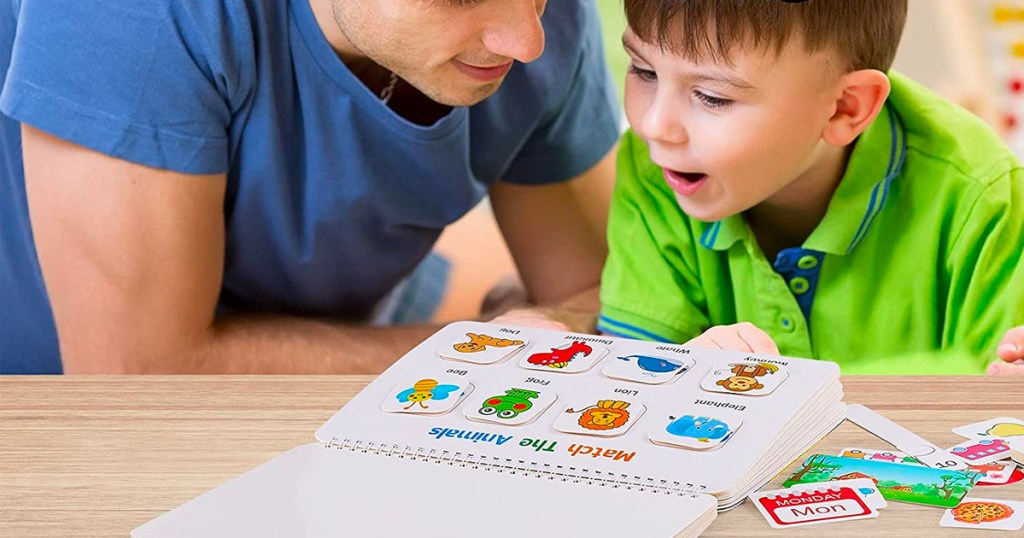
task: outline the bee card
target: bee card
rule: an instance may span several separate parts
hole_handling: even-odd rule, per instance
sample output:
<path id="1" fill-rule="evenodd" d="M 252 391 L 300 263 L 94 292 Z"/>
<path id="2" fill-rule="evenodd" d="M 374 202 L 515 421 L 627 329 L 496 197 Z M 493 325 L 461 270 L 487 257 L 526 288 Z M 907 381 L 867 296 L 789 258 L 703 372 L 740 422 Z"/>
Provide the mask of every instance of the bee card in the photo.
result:
<path id="1" fill-rule="evenodd" d="M 558 339 L 550 339 L 538 342 L 520 361 L 520 367 L 551 373 L 580 373 L 589 370 L 608 353 L 608 347 L 613 341 L 599 338 L 568 336 Z"/>
<path id="2" fill-rule="evenodd" d="M 997 530 L 1020 530 L 1024 524 L 1024 502 L 976 498 L 970 497 L 965 499 L 954 508 L 946 510 L 940 522 L 940 526 L 946 527 Z"/>
<path id="3" fill-rule="evenodd" d="M 663 384 L 671 382 L 691 368 L 696 363 L 693 359 L 682 357 L 668 357 L 649 355 L 630 355 L 616 357 L 608 361 L 601 372 L 611 378 L 648 384 Z"/>
<path id="4" fill-rule="evenodd" d="M 473 385 L 460 377 L 452 376 L 437 376 L 409 380 L 394 387 L 381 404 L 382 409 L 389 412 L 402 413 L 439 415 L 450 411 L 467 395 L 472 391 Z"/>
<path id="5" fill-rule="evenodd" d="M 501 328 L 486 332 L 467 332 L 453 341 L 448 342 L 438 350 L 439 355 L 446 359 L 486 365 L 498 363 L 526 346 L 528 341 L 518 336 L 519 330 Z"/>
<path id="6" fill-rule="evenodd" d="M 486 388 L 476 391 L 475 396 L 467 401 L 467 405 L 463 407 L 464 415 L 471 420 L 513 426 L 528 424 L 535 419 L 556 401 L 557 397 L 552 389 L 545 387 L 526 387 L 522 385 L 510 386 L 506 385 Z"/>
<path id="7" fill-rule="evenodd" d="M 731 363 L 725 368 L 711 371 L 702 382 L 700 387 L 706 391 L 740 395 L 759 396 L 770 394 L 789 376 L 787 370 L 774 364 L 765 362 L 760 363 L 750 362 L 743 363 Z"/>

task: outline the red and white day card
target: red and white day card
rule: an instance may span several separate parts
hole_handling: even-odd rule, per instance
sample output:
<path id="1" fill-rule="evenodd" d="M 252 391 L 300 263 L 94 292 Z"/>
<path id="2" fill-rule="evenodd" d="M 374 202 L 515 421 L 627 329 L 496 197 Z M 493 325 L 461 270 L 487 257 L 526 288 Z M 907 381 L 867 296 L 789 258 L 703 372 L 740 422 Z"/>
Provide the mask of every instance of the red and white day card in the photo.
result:
<path id="1" fill-rule="evenodd" d="M 751 494 L 750 498 L 772 527 L 785 528 L 820 523 L 861 519 L 877 517 L 877 511 L 869 505 L 857 491 L 848 487 L 837 487 L 798 492 L 788 489 L 758 492 Z"/>

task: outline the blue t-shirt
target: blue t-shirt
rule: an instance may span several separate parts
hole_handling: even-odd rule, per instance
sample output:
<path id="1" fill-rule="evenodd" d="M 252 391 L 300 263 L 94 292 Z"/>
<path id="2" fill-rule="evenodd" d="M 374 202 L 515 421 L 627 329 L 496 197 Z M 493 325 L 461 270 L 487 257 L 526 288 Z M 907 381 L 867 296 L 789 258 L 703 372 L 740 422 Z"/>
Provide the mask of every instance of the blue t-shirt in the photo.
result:
<path id="1" fill-rule="evenodd" d="M 364 320 L 371 310 L 429 251 L 442 230 L 477 204 L 497 180 L 536 184 L 565 181 L 593 167 L 617 139 L 619 112 L 603 56 L 599 20 L 592 0 L 551 1 L 542 20 L 546 33 L 545 53 L 535 63 L 514 65 L 500 90 L 477 106 L 456 108 L 431 126 L 417 126 L 394 114 L 344 66 L 323 36 L 307 0 L 150 0 L 146 2 L 58 0 L 0 0 L 0 53 L 5 79 L 0 101 L 0 145 L 3 244 L 0 253 L 0 373 L 59 373 L 61 369 L 54 325 L 34 249 L 26 206 L 18 121 L 105 154 L 154 167 L 196 174 L 227 173 L 225 266 L 219 312 L 265 311 Z"/>

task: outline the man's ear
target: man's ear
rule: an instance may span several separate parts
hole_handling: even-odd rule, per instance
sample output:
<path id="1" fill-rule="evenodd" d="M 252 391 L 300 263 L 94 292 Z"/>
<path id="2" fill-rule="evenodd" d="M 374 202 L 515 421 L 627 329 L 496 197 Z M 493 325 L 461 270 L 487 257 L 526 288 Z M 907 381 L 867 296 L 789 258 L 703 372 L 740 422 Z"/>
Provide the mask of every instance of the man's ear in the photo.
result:
<path id="1" fill-rule="evenodd" d="M 880 112 L 890 92 L 891 87 L 890 82 L 885 73 L 871 68 L 848 73 L 841 78 L 841 95 L 836 102 L 834 115 L 828 120 L 821 137 L 832 146 L 841 147 L 849 145 L 867 128 Z"/>

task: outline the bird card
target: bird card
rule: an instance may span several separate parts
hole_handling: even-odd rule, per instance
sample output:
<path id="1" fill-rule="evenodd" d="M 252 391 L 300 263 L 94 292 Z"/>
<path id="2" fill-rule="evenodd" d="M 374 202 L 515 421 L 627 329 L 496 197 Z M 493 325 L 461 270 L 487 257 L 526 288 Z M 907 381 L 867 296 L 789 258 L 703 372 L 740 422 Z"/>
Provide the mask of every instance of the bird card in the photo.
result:
<path id="1" fill-rule="evenodd" d="M 413 378 L 406 382 L 395 386 L 381 404 L 382 409 L 389 412 L 401 413 L 439 415 L 451 411 L 462 399 L 472 391 L 473 385 L 460 377 L 452 376 L 436 376 L 417 379 Z"/>
<path id="2" fill-rule="evenodd" d="M 949 449 L 948 452 L 953 456 L 960 459 L 969 464 L 983 464 L 1010 457 L 1011 448 L 1003 439 L 995 438 L 986 438 L 984 439 L 974 439 L 963 442 Z"/>
<path id="3" fill-rule="evenodd" d="M 789 489 L 776 490 L 752 493 L 749 497 L 770 525 L 774 528 L 788 528 L 823 523 L 864 519 L 877 517 L 878 512 L 866 502 L 857 490 L 849 487 L 828 488 L 800 491 Z"/>
<path id="4" fill-rule="evenodd" d="M 598 398 L 572 402 L 562 410 L 552 426 L 557 430 L 566 433 L 603 437 L 615 437 L 624 434 L 636 423 L 646 410 L 645 406 L 641 403 L 611 398 L 606 399 Z"/>
<path id="5" fill-rule="evenodd" d="M 1016 531 L 1024 527 L 1024 502 L 988 499 L 970 497 L 965 499 L 954 508 L 946 510 L 940 522 L 940 526 L 947 527 L 961 528 Z"/>
<path id="6" fill-rule="evenodd" d="M 1000 417 L 955 428 L 951 431 L 966 438 L 971 439 L 1000 438 L 1009 441 L 1021 440 L 1024 441 L 1024 420 L 1011 417 Z"/>
<path id="7" fill-rule="evenodd" d="M 741 363 L 733 363 L 724 368 L 711 371 L 702 382 L 700 387 L 706 391 L 740 395 L 759 396 L 770 394 L 788 377 L 788 371 L 784 368 L 771 363 L 745 362 Z"/>
<path id="8" fill-rule="evenodd" d="M 608 353 L 608 346 L 612 344 L 611 340 L 589 337 L 567 336 L 560 339 L 551 339 L 540 342 L 524 355 L 519 366 L 529 369 L 552 373 L 579 373 L 589 370 Z"/>
<path id="9" fill-rule="evenodd" d="M 468 332 L 453 341 L 448 342 L 438 350 L 438 354 L 445 359 L 481 364 L 495 364 L 507 358 L 526 346 L 530 342 L 518 336 L 519 330 L 501 328 L 493 331 L 476 333 Z"/>
<path id="10" fill-rule="evenodd" d="M 673 381 L 691 368 L 696 363 L 693 359 L 682 357 L 666 357 L 650 355 L 630 355 L 616 357 L 608 361 L 602 371 L 604 375 L 611 378 L 648 384 L 663 384 Z"/>
<path id="11" fill-rule="evenodd" d="M 950 508 L 956 506 L 978 481 L 982 475 L 947 469 L 936 469 L 905 464 L 823 455 L 813 455 L 805 461 L 799 470 L 782 484 L 785 488 L 796 484 L 858 478 L 870 478 L 876 483 L 880 492 L 888 501 L 905 502 Z"/>
<path id="12" fill-rule="evenodd" d="M 868 478 L 836 480 L 827 482 L 807 483 L 796 484 L 788 489 L 798 491 L 803 491 L 819 489 L 829 489 L 843 487 L 849 487 L 856 490 L 864 498 L 868 505 L 878 510 L 886 508 L 889 504 L 882 495 L 877 486 L 872 479 Z"/>
<path id="13" fill-rule="evenodd" d="M 696 450 L 713 450 L 719 448 L 730 439 L 742 424 L 742 420 L 738 418 L 731 418 L 725 419 L 693 413 L 667 417 L 667 420 L 657 425 L 648 432 L 648 439 L 657 444 Z"/>
<path id="14" fill-rule="evenodd" d="M 876 450 L 856 448 L 844 448 L 837 455 L 844 457 L 870 460 L 875 461 L 885 461 L 893 463 L 899 463 L 916 465 L 921 466 L 926 466 L 916 458 L 900 451 L 892 450 Z"/>
<path id="15" fill-rule="evenodd" d="M 486 388 L 476 391 L 476 395 L 468 401 L 467 405 L 463 407 L 464 415 L 472 420 L 512 426 L 526 425 L 534 420 L 556 401 L 557 397 L 553 390 L 542 386 L 539 391 L 534 387 L 522 387 L 518 385 Z"/>

